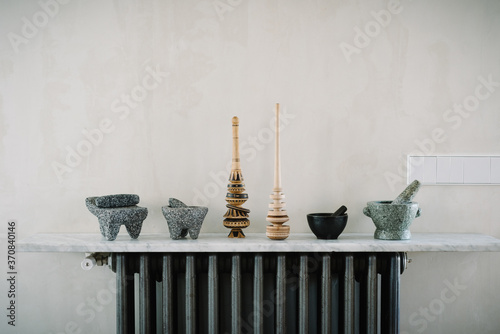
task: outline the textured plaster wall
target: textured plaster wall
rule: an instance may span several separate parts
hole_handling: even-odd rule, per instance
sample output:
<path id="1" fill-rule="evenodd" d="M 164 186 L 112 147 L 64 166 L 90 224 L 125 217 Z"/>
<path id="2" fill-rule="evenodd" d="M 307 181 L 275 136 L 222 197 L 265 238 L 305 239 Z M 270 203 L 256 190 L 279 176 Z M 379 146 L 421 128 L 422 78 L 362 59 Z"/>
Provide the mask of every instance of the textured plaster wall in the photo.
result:
<path id="1" fill-rule="evenodd" d="M 98 232 L 97 221 L 84 206 L 85 196 L 136 192 L 150 212 L 142 232 L 168 232 L 160 208 L 171 197 L 210 207 L 202 232 L 228 232 L 220 225 L 225 211 L 224 191 L 231 152 L 231 116 L 240 116 L 241 157 L 251 212 L 250 232 L 263 232 L 273 177 L 273 103 L 280 102 L 284 107 L 282 138 L 282 181 L 287 200 L 292 232 L 309 232 L 305 217 L 307 212 L 330 211 L 344 203 L 349 209 L 348 232 L 373 232 L 374 225 L 361 211 L 367 200 L 392 199 L 406 186 L 404 162 L 407 154 L 500 154 L 500 1 L 334 1 L 194 0 L 186 1 L 2 0 L 0 7 L 0 215 L 2 240 L 6 240 L 6 220 L 17 219 L 18 239 L 40 232 Z M 500 332 L 499 254 L 409 254 L 414 259 L 402 278 L 401 330 L 405 333 L 496 333 Z M 17 327 L 7 326 L 5 316 L 0 324 L 1 333 L 110 333 L 114 331 L 114 276 L 107 267 L 85 272 L 79 266 L 84 254 L 18 254 Z M 417 197 L 424 214 L 413 223 L 412 232 L 478 232 L 500 237 L 498 210 L 500 186 L 424 186 Z M 491 83 L 478 89 L 482 97 L 462 111 L 453 106 L 472 102 L 482 79 Z M 2 309 L 7 306 L 6 281 L 1 282 Z M 4 246 L 0 251 L 3 269 L 6 265 Z"/>

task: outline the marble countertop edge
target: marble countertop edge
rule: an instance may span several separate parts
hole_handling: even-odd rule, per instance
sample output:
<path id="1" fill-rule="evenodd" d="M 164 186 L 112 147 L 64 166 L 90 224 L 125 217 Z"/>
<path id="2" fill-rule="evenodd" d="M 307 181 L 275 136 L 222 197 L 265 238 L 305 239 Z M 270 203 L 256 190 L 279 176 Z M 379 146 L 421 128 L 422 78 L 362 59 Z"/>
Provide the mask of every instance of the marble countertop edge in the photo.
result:
<path id="1" fill-rule="evenodd" d="M 167 233 L 142 233 L 136 241 L 125 234 L 120 234 L 115 241 L 107 241 L 99 234 L 80 233 L 64 234 L 36 234 L 18 241 L 16 249 L 20 252 L 83 252 L 87 253 L 100 252 L 183 252 L 187 253 L 206 252 L 220 253 L 271 252 L 500 252 L 500 240 L 484 234 L 458 233 L 414 233 L 411 240 L 376 240 L 371 233 L 344 233 L 336 240 L 320 240 L 310 233 L 294 233 L 288 239 L 279 241 L 268 239 L 264 233 L 246 233 L 247 237 L 243 239 L 231 239 L 222 233 L 204 233 L 196 240 L 188 239 L 172 240 Z"/>

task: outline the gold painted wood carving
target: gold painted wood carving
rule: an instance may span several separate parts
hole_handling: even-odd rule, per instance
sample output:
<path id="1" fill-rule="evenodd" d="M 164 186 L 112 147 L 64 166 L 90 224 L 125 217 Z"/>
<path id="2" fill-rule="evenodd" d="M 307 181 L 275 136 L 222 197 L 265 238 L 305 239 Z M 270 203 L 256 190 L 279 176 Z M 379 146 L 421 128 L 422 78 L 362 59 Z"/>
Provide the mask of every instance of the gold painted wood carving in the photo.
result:
<path id="1" fill-rule="evenodd" d="M 275 137 L 276 135 L 275 144 L 275 159 L 274 182 L 274 186 L 273 191 L 270 197 L 272 201 L 269 205 L 270 210 L 266 219 L 271 225 L 266 226 L 266 234 L 268 238 L 275 240 L 282 240 L 288 238 L 290 231 L 290 226 L 283 224 L 289 220 L 285 206 L 286 205 L 284 201 L 285 196 L 282 190 L 281 184 L 280 165 L 280 153 L 279 130 L 279 104 L 276 104 L 276 120 Z"/>
<path id="2" fill-rule="evenodd" d="M 226 200 L 228 209 L 224 216 L 223 225 L 231 230 L 228 236 L 230 238 L 244 238 L 245 236 L 241 229 L 250 226 L 250 222 L 248 218 L 250 210 L 240 207 L 248 200 L 248 194 L 244 193 L 245 188 L 243 176 L 241 170 L 239 148 L 239 120 L 236 116 L 232 118 L 232 133 L 233 137 L 232 148 L 232 161 L 231 170 L 229 178 L 229 182 L 227 188 Z"/>

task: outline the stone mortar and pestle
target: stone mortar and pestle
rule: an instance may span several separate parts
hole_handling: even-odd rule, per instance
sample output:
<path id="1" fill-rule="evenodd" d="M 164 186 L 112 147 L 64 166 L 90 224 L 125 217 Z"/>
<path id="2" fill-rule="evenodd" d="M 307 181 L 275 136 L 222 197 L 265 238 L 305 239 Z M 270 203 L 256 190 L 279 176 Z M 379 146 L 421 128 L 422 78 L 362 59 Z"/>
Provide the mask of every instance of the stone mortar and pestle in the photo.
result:
<path id="1" fill-rule="evenodd" d="M 101 234 L 109 241 L 115 240 L 120 229 L 121 225 L 125 225 L 129 236 L 133 239 L 137 239 L 141 231 L 143 223 L 148 214 L 148 209 L 137 205 L 139 202 L 139 196 L 135 194 L 118 194 L 116 195 L 109 195 L 97 197 L 90 197 L 86 198 L 85 202 L 88 209 L 92 214 L 98 218 L 99 225 Z"/>
<path id="2" fill-rule="evenodd" d="M 177 240 L 186 237 L 188 233 L 192 239 L 197 239 L 199 235 L 203 221 L 208 211 L 208 207 L 196 206 L 188 206 L 178 199 L 170 198 L 168 206 L 163 206 L 162 211 L 167 223 L 169 230 L 171 239 Z"/>
<path id="3" fill-rule="evenodd" d="M 367 203 L 367 207 L 362 210 L 364 214 L 372 219 L 376 227 L 374 235 L 374 239 L 391 240 L 407 240 L 411 238 L 411 234 L 409 227 L 414 219 L 422 214 L 417 202 L 412 202 L 412 200 L 420 189 L 421 184 L 418 180 L 414 180 L 394 201 L 372 201 Z"/>
<path id="4" fill-rule="evenodd" d="M 343 231 L 347 223 L 348 217 L 346 213 L 347 207 L 343 205 L 333 213 L 312 213 L 307 215 L 307 218 L 309 226 L 312 231 L 318 239 L 337 239 L 338 237 Z"/>

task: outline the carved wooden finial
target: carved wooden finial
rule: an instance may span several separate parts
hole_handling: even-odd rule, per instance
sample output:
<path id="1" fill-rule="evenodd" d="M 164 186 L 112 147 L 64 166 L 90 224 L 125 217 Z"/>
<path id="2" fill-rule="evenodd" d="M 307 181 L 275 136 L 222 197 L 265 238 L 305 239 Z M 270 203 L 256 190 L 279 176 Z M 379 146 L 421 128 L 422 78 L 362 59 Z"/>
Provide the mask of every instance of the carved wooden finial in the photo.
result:
<path id="1" fill-rule="evenodd" d="M 223 225 L 231 230 L 228 237 L 233 238 L 244 238 L 245 236 L 241 229 L 249 226 L 250 222 L 248 218 L 250 210 L 240 207 L 248 200 L 248 194 L 244 193 L 245 187 L 241 170 L 239 148 L 239 120 L 236 116 L 232 118 L 232 161 L 231 170 L 229 178 L 228 191 L 226 195 L 226 200 L 228 209 L 224 217 Z"/>

